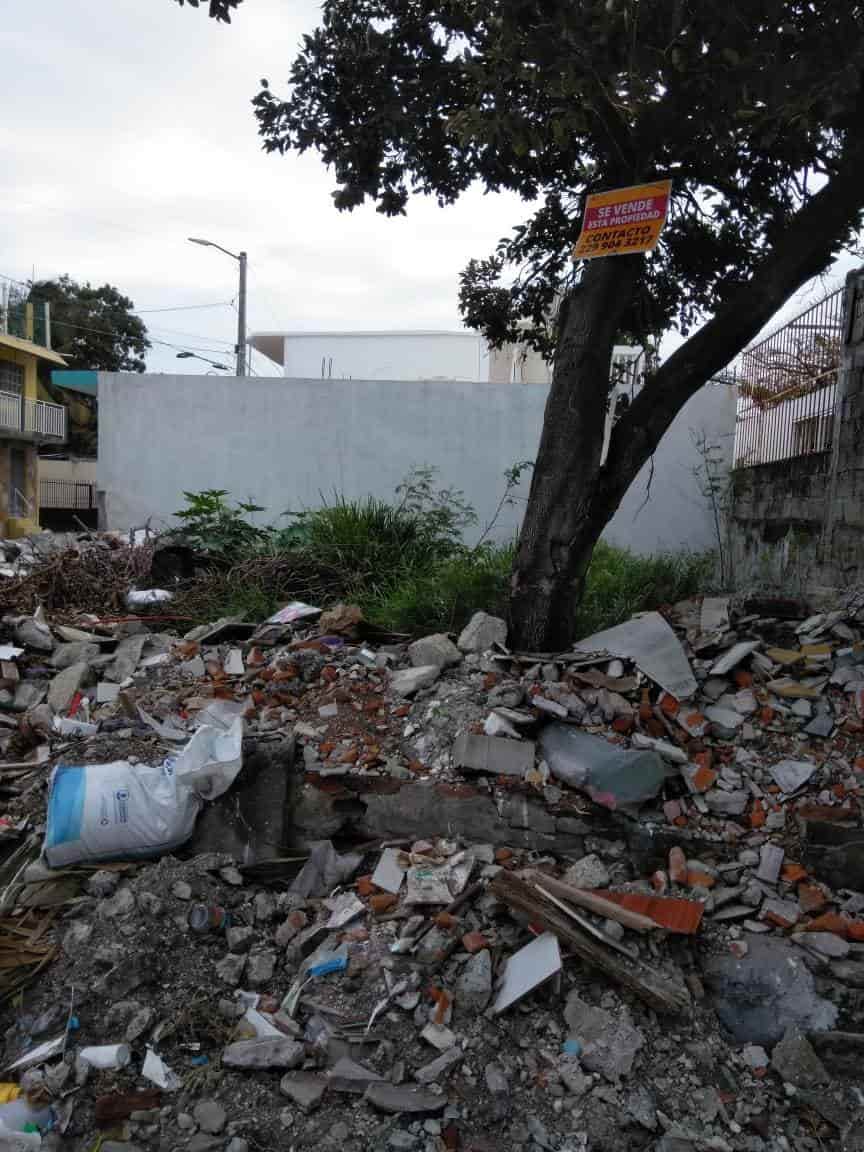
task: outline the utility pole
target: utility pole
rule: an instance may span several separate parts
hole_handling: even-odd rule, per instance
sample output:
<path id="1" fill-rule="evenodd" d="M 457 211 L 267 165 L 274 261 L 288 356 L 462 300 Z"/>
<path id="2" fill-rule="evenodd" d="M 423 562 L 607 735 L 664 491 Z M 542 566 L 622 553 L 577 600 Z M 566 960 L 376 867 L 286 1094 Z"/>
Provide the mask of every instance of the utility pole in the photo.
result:
<path id="1" fill-rule="evenodd" d="M 247 271 L 247 254 L 244 250 L 236 254 L 216 243 L 205 239 L 189 237 L 189 241 L 198 245 L 215 248 L 227 255 L 239 263 L 238 322 L 237 342 L 235 346 L 236 360 L 236 375 L 243 378 L 249 374 L 247 364 L 246 325 Z"/>
<path id="2" fill-rule="evenodd" d="M 246 306 L 247 284 L 247 255 L 246 251 L 241 251 L 238 258 L 239 262 L 238 326 L 238 331 L 236 353 L 236 376 L 241 377 L 247 375 L 246 332 Z"/>

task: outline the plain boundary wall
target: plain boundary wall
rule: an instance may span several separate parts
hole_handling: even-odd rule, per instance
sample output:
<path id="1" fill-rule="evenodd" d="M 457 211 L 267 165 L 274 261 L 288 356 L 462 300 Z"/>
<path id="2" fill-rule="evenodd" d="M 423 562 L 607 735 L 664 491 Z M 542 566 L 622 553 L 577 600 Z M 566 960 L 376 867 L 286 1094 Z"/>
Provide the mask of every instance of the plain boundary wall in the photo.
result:
<path id="1" fill-rule="evenodd" d="M 150 521 L 154 528 L 166 526 L 183 503 L 183 492 L 226 488 L 234 499 L 248 499 L 268 509 L 257 517 L 259 523 L 280 522 L 281 512 L 318 506 L 338 493 L 349 499 L 371 494 L 388 500 L 413 466 L 437 467 L 437 484 L 461 489 L 478 514 L 478 526 L 466 535 L 473 540 L 493 516 L 505 489 L 504 472 L 518 462 L 536 458 L 548 387 L 435 381 L 371 381 L 100 373 L 98 487 L 104 493 L 107 527 L 124 531 Z M 702 462 L 693 437 L 703 433 L 731 457 L 736 394 L 727 386 L 706 386 L 690 400 L 671 426 L 654 459 L 633 484 L 605 535 L 608 539 L 642 552 L 686 548 L 704 550 L 715 546 L 712 516 L 694 473 Z M 504 506 L 492 536 L 505 540 L 519 528 L 524 502 Z M 516 496 L 527 497 L 529 472 Z"/>

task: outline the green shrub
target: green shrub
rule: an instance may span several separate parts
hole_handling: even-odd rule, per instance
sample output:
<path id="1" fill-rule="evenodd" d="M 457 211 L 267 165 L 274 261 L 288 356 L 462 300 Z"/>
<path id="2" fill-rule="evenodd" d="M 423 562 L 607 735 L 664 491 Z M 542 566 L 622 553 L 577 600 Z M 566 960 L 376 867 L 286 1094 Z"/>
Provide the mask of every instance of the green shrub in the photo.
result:
<path id="1" fill-rule="evenodd" d="M 251 524 L 246 517 L 251 514 L 265 510 L 259 506 L 248 502 L 238 502 L 232 507 L 227 501 L 228 491 L 212 489 L 199 492 L 183 492 L 187 507 L 173 513 L 182 523 L 182 527 L 167 535 L 178 537 L 198 552 L 215 560 L 230 563 L 240 561 L 261 550 L 270 538 L 271 530 Z"/>

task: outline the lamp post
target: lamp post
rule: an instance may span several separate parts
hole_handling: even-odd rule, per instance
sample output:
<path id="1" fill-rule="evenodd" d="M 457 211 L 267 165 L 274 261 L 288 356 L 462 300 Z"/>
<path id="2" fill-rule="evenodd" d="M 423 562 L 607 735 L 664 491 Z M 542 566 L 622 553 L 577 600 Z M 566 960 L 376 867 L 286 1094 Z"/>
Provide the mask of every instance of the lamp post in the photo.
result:
<path id="1" fill-rule="evenodd" d="M 189 241 L 198 245 L 216 248 L 235 260 L 239 263 L 238 322 L 238 331 L 236 349 L 236 376 L 247 376 L 246 357 L 246 292 L 247 270 L 247 254 L 244 250 L 237 254 L 233 253 L 220 245 L 205 239 L 188 237 Z"/>
<path id="2" fill-rule="evenodd" d="M 194 358 L 210 364 L 213 369 L 218 369 L 224 371 L 230 371 L 230 369 L 226 366 L 211 360 L 206 357 L 201 356 L 188 351 L 182 351 L 177 353 L 177 358 L 181 359 Z"/>

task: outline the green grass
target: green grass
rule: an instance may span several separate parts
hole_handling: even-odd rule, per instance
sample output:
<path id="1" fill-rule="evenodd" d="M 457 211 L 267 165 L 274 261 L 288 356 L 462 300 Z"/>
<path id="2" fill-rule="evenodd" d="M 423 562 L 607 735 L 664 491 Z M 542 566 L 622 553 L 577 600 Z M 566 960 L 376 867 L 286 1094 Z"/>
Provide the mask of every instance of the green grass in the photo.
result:
<path id="1" fill-rule="evenodd" d="M 493 614 L 506 614 L 506 603 L 513 552 L 511 547 L 484 547 L 474 550 L 465 550 L 430 565 L 420 566 L 396 575 L 386 588 L 361 599 L 365 614 L 373 622 L 392 631 L 419 634 L 442 631 L 459 631 L 475 612 L 483 610 Z"/>
<path id="2" fill-rule="evenodd" d="M 686 598 L 702 590 L 710 580 L 714 565 L 714 557 L 709 553 L 664 553 L 648 556 L 634 553 L 601 540 L 595 548 L 587 575 L 584 595 L 577 612 L 577 635 L 586 636 L 629 619 L 633 614 Z"/>
<path id="3" fill-rule="evenodd" d="M 469 549 L 458 541 L 471 510 L 458 497 L 432 490 L 427 480 L 420 494 L 393 504 L 371 497 L 350 502 L 339 497 L 319 508 L 294 515 L 290 527 L 269 533 L 264 548 L 233 567 L 217 568 L 180 591 L 175 610 L 206 621 L 231 614 L 255 621 L 266 618 L 290 598 L 325 606 L 340 600 L 359 603 L 369 621 L 393 632 L 419 635 L 437 631 L 457 632 L 478 609 L 506 617 L 514 546 L 488 544 Z M 672 603 L 700 591 L 709 583 L 713 566 L 712 555 L 684 553 L 643 556 L 601 541 L 596 547 L 588 570 L 584 597 L 577 611 L 577 635 L 584 636 L 627 620 L 634 613 Z"/>

